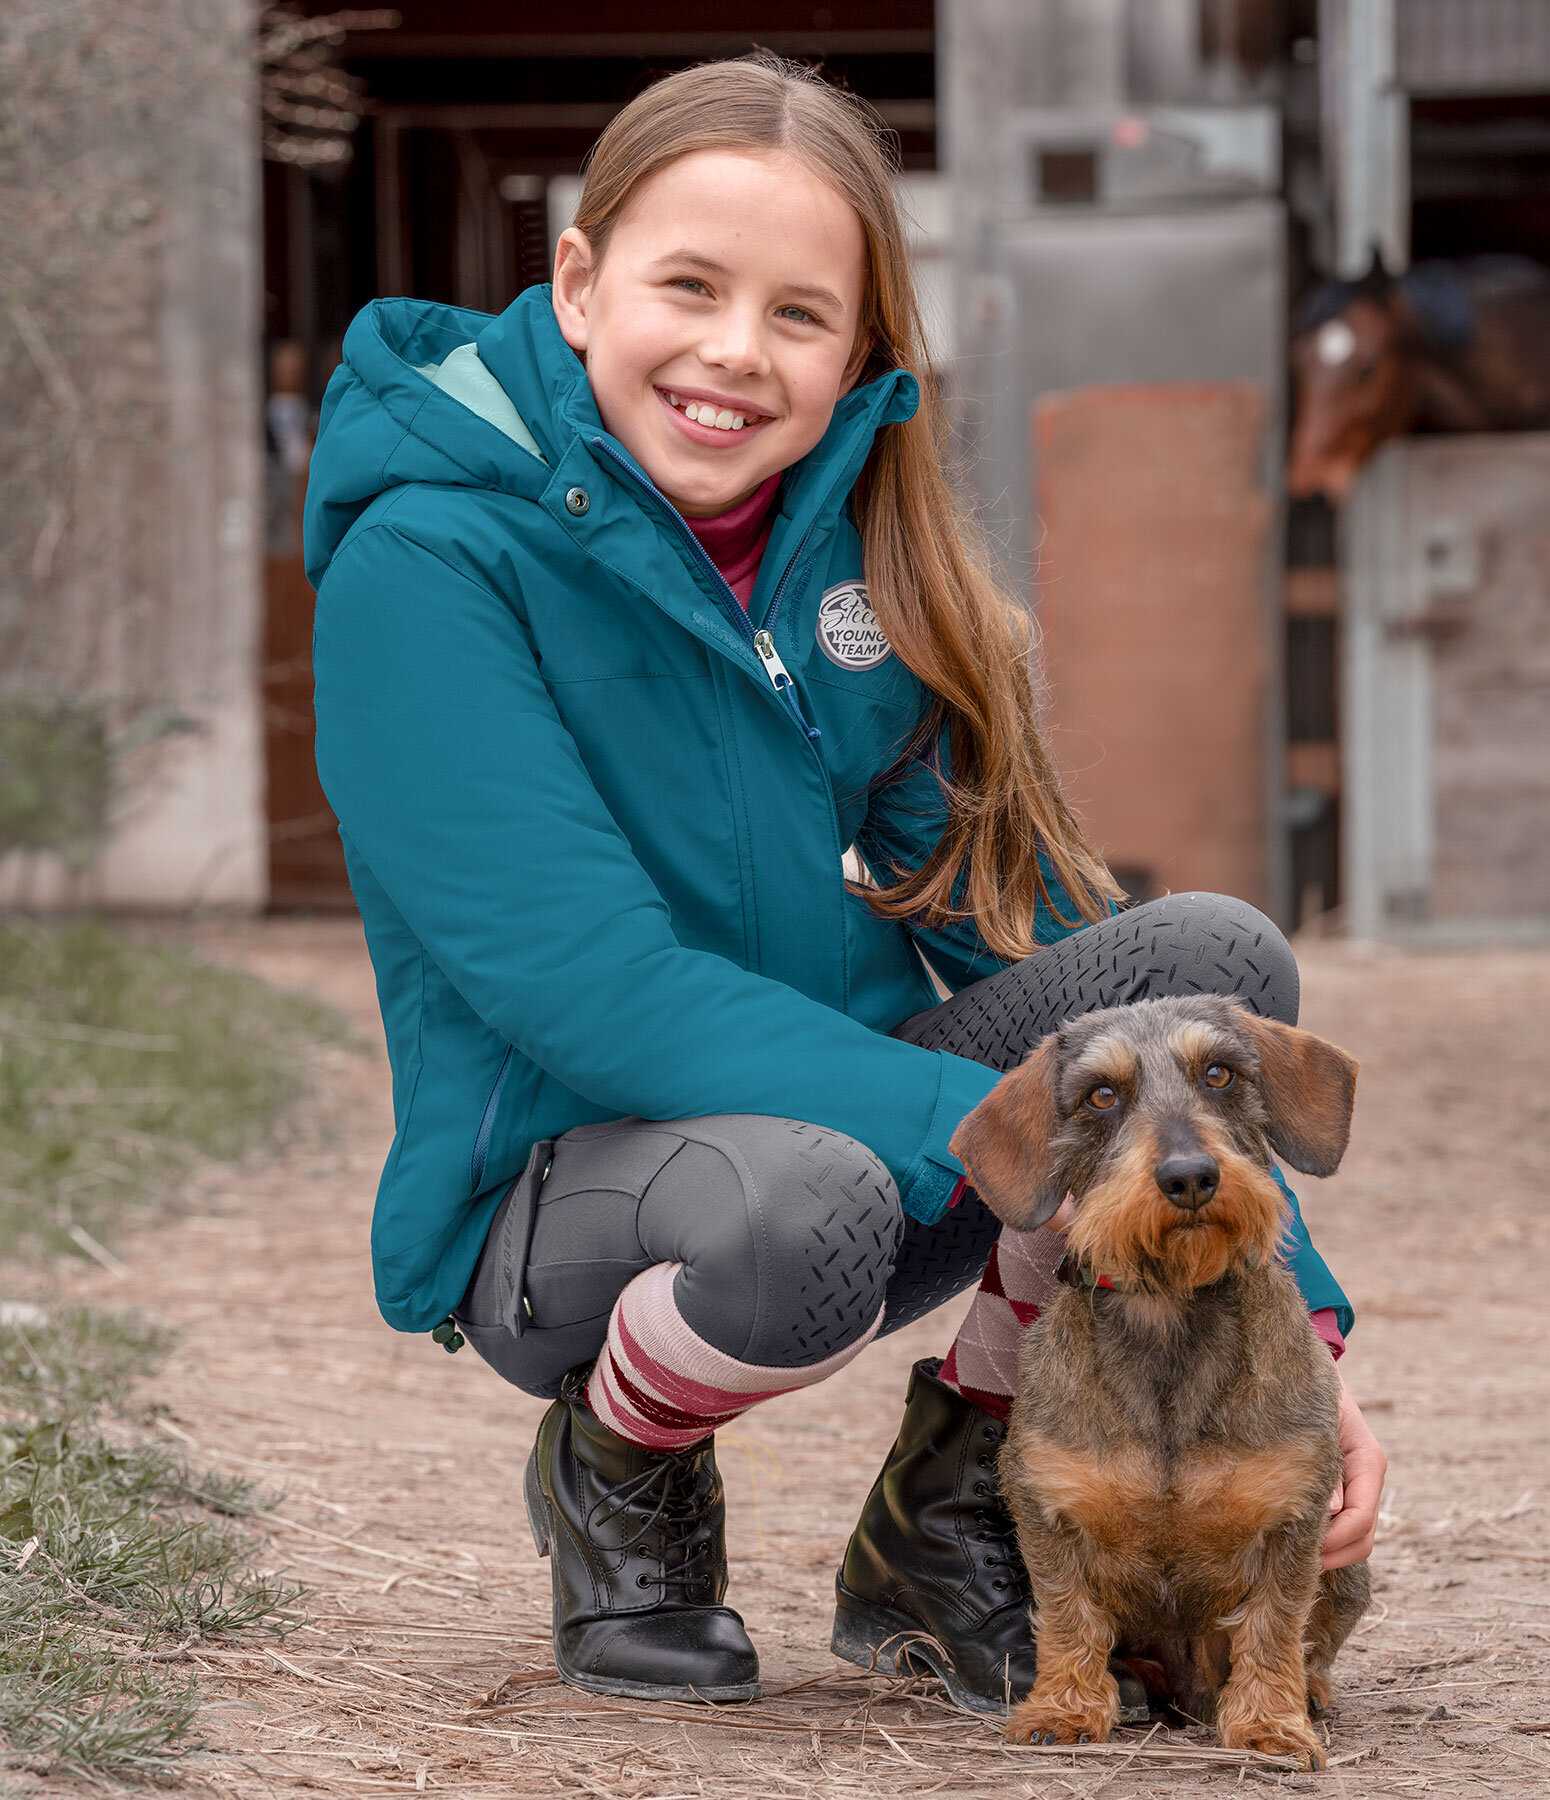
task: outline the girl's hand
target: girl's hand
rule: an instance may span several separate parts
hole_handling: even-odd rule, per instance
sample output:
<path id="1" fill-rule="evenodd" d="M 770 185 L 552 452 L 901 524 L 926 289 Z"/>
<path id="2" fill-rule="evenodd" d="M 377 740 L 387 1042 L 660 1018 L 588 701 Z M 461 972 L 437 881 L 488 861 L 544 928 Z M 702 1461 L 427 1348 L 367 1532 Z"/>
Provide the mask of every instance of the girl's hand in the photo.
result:
<path id="1" fill-rule="evenodd" d="M 1386 1455 L 1340 1377 L 1339 1437 L 1344 1466 L 1343 1477 L 1330 1500 L 1331 1518 L 1323 1541 L 1322 1566 L 1328 1570 L 1364 1561 L 1374 1548 L 1378 1509 L 1386 1471 Z"/>

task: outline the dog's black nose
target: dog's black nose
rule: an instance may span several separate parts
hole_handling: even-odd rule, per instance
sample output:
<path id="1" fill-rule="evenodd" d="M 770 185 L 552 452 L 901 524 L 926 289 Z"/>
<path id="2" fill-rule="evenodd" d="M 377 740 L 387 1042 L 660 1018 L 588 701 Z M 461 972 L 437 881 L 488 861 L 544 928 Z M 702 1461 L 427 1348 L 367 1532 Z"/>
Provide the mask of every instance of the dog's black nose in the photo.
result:
<path id="1" fill-rule="evenodd" d="M 1219 1165 L 1213 1157 L 1206 1153 L 1172 1156 L 1156 1166 L 1154 1177 L 1158 1188 L 1171 1203 L 1185 1210 L 1194 1211 L 1208 1203 L 1216 1193 L 1220 1179 Z"/>

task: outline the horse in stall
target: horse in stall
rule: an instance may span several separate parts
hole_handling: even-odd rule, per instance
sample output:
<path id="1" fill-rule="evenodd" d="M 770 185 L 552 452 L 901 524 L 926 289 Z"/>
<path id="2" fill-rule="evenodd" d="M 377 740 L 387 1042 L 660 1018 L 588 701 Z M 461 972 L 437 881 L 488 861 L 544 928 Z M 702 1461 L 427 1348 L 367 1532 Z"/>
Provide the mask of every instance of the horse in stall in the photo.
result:
<path id="1" fill-rule="evenodd" d="M 1344 501 L 1361 466 L 1384 440 L 1413 431 L 1474 432 L 1550 428 L 1550 269 L 1520 257 L 1496 256 L 1420 263 L 1398 278 L 1391 275 L 1375 250 L 1371 267 L 1359 280 L 1328 283 L 1313 293 L 1297 321 L 1291 348 L 1295 394 L 1295 419 L 1286 477 L 1288 492 L 1298 499 L 1321 493 L 1334 505 Z"/>

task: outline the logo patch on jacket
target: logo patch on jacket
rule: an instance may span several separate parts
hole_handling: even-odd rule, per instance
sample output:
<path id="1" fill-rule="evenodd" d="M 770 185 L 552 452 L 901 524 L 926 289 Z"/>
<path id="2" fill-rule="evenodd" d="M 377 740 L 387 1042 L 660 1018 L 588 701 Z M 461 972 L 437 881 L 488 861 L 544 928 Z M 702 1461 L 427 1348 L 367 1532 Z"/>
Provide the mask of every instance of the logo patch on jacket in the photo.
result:
<path id="1" fill-rule="evenodd" d="M 830 661 L 843 668 L 862 669 L 878 665 L 892 654 L 891 647 L 873 610 L 864 581 L 852 580 L 840 584 L 824 592 L 818 612 L 816 634 L 818 645 Z"/>

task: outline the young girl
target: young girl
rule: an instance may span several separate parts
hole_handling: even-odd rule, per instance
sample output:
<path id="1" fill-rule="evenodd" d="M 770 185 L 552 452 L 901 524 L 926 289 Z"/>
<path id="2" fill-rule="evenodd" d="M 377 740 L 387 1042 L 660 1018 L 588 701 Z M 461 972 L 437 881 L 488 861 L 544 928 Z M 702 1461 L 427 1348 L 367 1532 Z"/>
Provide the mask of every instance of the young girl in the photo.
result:
<path id="1" fill-rule="evenodd" d="M 372 1226 L 377 1299 L 390 1324 L 474 1349 L 517 1387 L 552 1399 L 526 1470 L 525 1501 L 539 1550 L 553 1557 L 555 1663 L 567 1681 L 603 1693 L 729 1701 L 759 1693 L 756 1651 L 730 1608 L 713 1432 L 761 1399 L 832 1378 L 843 1409 L 845 1370 L 868 1342 L 982 1281 L 956 1344 L 913 1372 L 899 1436 L 842 1560 L 834 1648 L 889 1667 L 901 1632 L 964 1707 L 997 1711 L 1033 1681 L 1026 1578 L 992 1477 L 1022 1329 L 1049 1288 L 1058 1238 L 1004 1233 L 964 1182 L 948 1140 L 1005 1070 L 1066 1016 L 1151 995 L 1211 988 L 1295 1022 L 1298 978 L 1288 946 L 1252 907 L 1195 894 L 1114 914 L 1115 888 L 1062 800 L 1037 732 L 1025 614 L 998 591 L 946 480 L 942 405 L 926 367 L 888 159 L 864 110 L 801 69 L 761 56 L 672 75 L 630 104 L 601 136 L 550 287 L 529 289 L 497 319 L 411 300 L 375 302 L 352 324 L 313 457 L 306 534 L 316 605 L 317 755 L 373 956 L 392 1066 L 396 1127 Z M 1382 1454 L 1348 1403 L 1346 1490 L 1326 1546 L 1331 1562 L 1357 1561 L 1370 1548 Z M 1316 1324 L 1338 1354 L 1351 1313 L 1290 1206 L 1289 1255 Z M 873 882 L 846 882 L 841 857 L 854 845 Z M 955 996 L 939 1006 L 923 955 Z"/>

